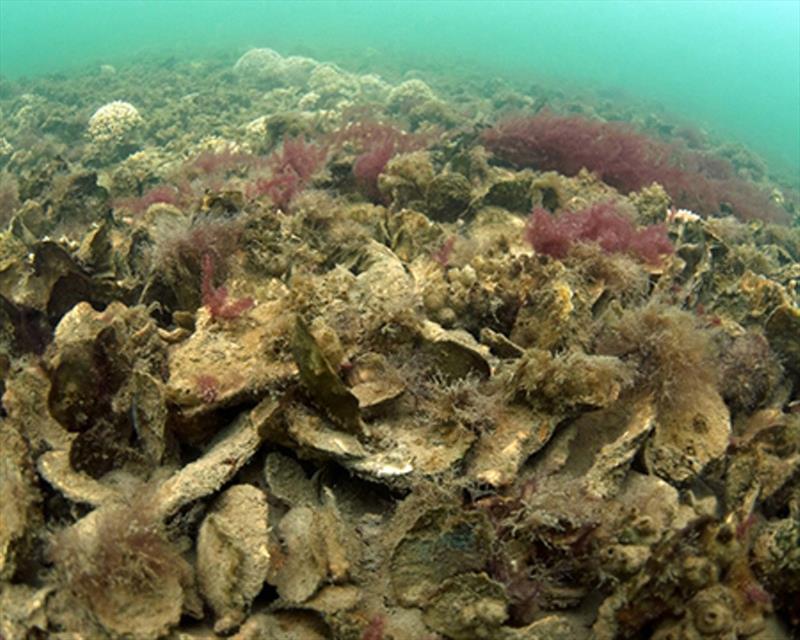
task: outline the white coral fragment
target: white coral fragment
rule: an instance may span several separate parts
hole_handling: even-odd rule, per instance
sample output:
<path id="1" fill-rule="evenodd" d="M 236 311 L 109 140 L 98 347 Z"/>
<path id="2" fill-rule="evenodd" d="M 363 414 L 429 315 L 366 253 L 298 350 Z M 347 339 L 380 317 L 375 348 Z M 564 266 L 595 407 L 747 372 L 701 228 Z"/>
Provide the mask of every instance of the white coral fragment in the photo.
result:
<path id="1" fill-rule="evenodd" d="M 137 108 L 128 102 L 120 101 L 114 101 L 100 107 L 90 118 L 88 126 L 88 134 L 93 141 L 98 144 L 119 144 L 127 142 L 144 121 Z"/>

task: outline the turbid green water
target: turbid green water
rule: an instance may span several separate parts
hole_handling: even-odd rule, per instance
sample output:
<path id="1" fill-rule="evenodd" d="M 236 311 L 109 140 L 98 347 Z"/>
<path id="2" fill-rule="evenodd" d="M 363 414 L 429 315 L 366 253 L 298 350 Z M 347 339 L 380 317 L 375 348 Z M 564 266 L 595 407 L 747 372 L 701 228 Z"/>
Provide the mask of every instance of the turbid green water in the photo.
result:
<path id="1" fill-rule="evenodd" d="M 654 100 L 670 111 L 754 148 L 776 168 L 800 180 L 800 2 L 795 0 L 742 2 L 726 0 L 719 2 L 604 2 L 597 0 L 586 2 L 354 2 L 350 1 L 294 2 L 140 1 L 0 0 L 0 72 L 8 77 L 64 71 L 90 64 L 116 62 L 145 53 L 171 53 L 190 56 L 228 51 L 241 52 L 252 46 L 267 46 L 284 53 L 300 53 L 343 62 L 360 59 L 364 66 L 444 67 L 512 76 L 519 80 L 560 82 L 608 88 L 619 94 Z"/>

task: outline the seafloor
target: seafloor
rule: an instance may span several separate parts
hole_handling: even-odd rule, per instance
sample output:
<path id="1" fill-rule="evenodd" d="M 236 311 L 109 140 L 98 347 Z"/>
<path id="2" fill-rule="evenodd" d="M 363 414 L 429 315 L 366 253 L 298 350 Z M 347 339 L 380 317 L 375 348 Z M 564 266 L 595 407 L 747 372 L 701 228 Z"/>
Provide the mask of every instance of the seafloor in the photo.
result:
<path id="1" fill-rule="evenodd" d="M 279 640 L 553 640 L 790 638 L 800 623 L 800 239 L 797 196 L 749 150 L 616 95 L 520 85 L 494 78 L 436 73 L 368 74 L 258 48 L 231 60 L 150 59 L 60 76 L 0 81 L 0 409 L 0 638 L 259 638 Z"/>

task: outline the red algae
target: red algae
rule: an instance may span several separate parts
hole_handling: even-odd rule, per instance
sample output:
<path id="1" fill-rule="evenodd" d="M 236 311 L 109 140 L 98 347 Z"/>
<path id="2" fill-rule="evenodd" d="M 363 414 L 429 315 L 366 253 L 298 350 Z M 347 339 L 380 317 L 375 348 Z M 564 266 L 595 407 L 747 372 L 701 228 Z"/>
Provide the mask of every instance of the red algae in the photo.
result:
<path id="1" fill-rule="evenodd" d="M 544 110 L 533 117 L 520 117 L 503 120 L 482 134 L 483 142 L 497 157 L 516 166 L 555 171 L 573 177 L 583 168 L 593 172 L 606 183 L 626 193 L 637 190 L 654 182 L 661 184 L 677 206 L 697 211 L 706 215 L 715 215 L 727 207 L 742 220 L 761 220 L 788 223 L 788 214 L 774 204 L 767 193 L 752 183 L 736 177 L 733 167 L 724 159 L 652 138 L 623 123 L 594 120 L 579 116 L 560 116 Z"/>
<path id="2" fill-rule="evenodd" d="M 236 319 L 254 306 L 253 298 L 247 297 L 233 300 L 229 299 L 227 288 L 223 286 L 215 287 L 213 283 L 214 275 L 214 259 L 212 253 L 207 253 L 203 256 L 202 269 L 201 292 L 203 305 L 207 307 L 213 320 L 223 319 L 228 320 Z"/>
<path id="3" fill-rule="evenodd" d="M 179 192 L 175 187 L 168 185 L 159 185 L 152 188 L 139 197 L 116 198 L 113 202 L 115 208 L 125 209 L 136 215 L 142 215 L 152 204 L 163 203 L 175 206 L 181 206 L 181 198 Z"/>
<path id="4" fill-rule="evenodd" d="M 254 199 L 264 195 L 268 196 L 279 209 L 287 212 L 292 201 L 301 191 L 307 187 L 313 175 L 324 166 L 328 152 L 326 147 L 307 142 L 302 138 L 285 138 L 281 149 L 272 153 L 265 162 L 270 172 L 269 177 L 259 178 L 249 185 L 246 190 L 248 197 Z"/>
<path id="5" fill-rule="evenodd" d="M 655 225 L 637 229 L 630 219 L 618 213 L 613 203 L 597 203 L 577 212 L 567 212 L 555 217 L 543 208 L 537 207 L 532 213 L 525 231 L 525 238 L 537 252 L 557 258 L 565 258 L 573 246 L 578 243 L 595 242 L 607 253 L 629 253 L 650 264 L 658 264 L 663 257 L 672 253 L 673 248 L 666 233 L 665 225 Z"/>

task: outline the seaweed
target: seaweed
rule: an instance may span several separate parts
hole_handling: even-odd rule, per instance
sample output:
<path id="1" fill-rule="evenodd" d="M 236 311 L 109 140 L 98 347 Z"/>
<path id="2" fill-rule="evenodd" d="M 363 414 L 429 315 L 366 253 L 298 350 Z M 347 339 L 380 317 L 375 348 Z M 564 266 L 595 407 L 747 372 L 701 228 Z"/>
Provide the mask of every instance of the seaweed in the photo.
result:
<path id="1" fill-rule="evenodd" d="M 583 167 L 597 174 L 604 182 L 626 193 L 638 190 L 655 182 L 663 186 L 677 206 L 710 215 L 729 209 L 742 220 L 761 220 L 788 223 L 788 213 L 774 203 L 767 192 L 738 177 L 727 160 L 652 138 L 623 123 L 595 120 L 579 116 L 560 116 L 545 110 L 532 117 L 509 118 L 484 132 L 483 141 L 498 158 L 521 167 L 531 167 L 545 171 L 553 170 L 574 177 Z"/>
<path id="2" fill-rule="evenodd" d="M 635 382 L 638 387 L 652 392 L 657 401 L 665 403 L 678 403 L 688 390 L 717 384 L 719 377 L 719 369 L 712 342 L 713 332 L 699 326 L 697 318 L 687 311 L 655 302 L 651 302 L 642 307 L 627 310 L 601 332 L 597 342 L 597 353 L 614 356 L 635 367 Z"/>
<path id="3" fill-rule="evenodd" d="M 307 142 L 302 138 L 292 138 L 286 137 L 280 150 L 273 153 L 264 161 L 270 172 L 270 177 L 258 179 L 246 188 L 249 198 L 256 198 L 263 195 L 269 196 L 275 206 L 284 211 L 288 211 L 292 201 L 309 183 L 313 175 L 324 165 L 328 152 L 326 147 Z"/>
<path id="4" fill-rule="evenodd" d="M 214 287 L 214 257 L 210 252 L 203 255 L 202 266 L 201 291 L 203 304 L 208 310 L 212 320 L 232 320 L 239 317 L 254 306 L 253 298 L 245 297 L 233 300 L 229 299 L 227 288 L 223 286 Z"/>
<path id="5" fill-rule="evenodd" d="M 388 163 L 396 154 L 414 151 L 424 148 L 428 142 L 428 138 L 420 134 L 408 133 L 393 125 L 368 119 L 364 119 L 347 125 L 333 134 L 332 139 L 336 148 L 350 147 L 358 153 L 353 163 L 352 173 L 364 195 L 371 200 L 377 202 L 381 196 L 378 186 L 378 177 L 386 167 Z"/>
<path id="6" fill-rule="evenodd" d="M 734 218 L 763 216 L 770 206 L 748 192 L 775 176 L 745 149 L 729 147 L 724 160 L 708 152 L 711 138 L 677 128 L 659 114 L 534 88 L 531 96 L 491 82 L 484 96 L 465 83 L 392 82 L 260 48 L 235 65 L 180 62 L 21 82 L 13 97 L 0 100 L 0 206 L 12 223 L 0 239 L 2 439 L 0 543 L 0 635 L 11 637 L 68 636 L 146 639 L 190 634 L 378 640 L 384 638 L 575 638 L 754 636 L 764 624 L 797 624 L 799 437 L 797 263 L 800 250 L 797 229 Z M 78 129 L 109 90 L 142 106 L 136 144 L 103 157 Z M 486 130 L 491 106 L 501 104 L 605 114 L 609 121 L 542 114 Z M 31 355 L 20 322 L 50 318 Z M 792 213 L 791 194 L 760 194 Z M 647 136 L 622 121 L 639 121 L 662 137 Z M 29 136 L 48 131 L 44 144 Z"/>
<path id="7" fill-rule="evenodd" d="M 96 514 L 94 531 L 72 527 L 59 532 L 52 540 L 50 555 L 60 573 L 64 584 L 78 606 L 77 613 L 90 612 L 107 628 L 122 634 L 133 632 L 145 634 L 145 628 L 165 628 L 175 623 L 180 615 L 184 584 L 190 583 L 193 570 L 170 540 L 166 529 L 147 506 L 147 492 L 127 505 L 107 508 Z M 139 613 L 146 608 L 149 612 L 146 624 Z"/>
<path id="8" fill-rule="evenodd" d="M 739 336 L 720 340 L 721 392 L 726 402 L 734 411 L 748 413 L 763 405 L 769 399 L 782 375 L 782 369 L 778 360 L 771 350 L 768 342 L 764 335 L 752 330 Z"/>
<path id="9" fill-rule="evenodd" d="M 666 232 L 664 225 L 653 225 L 637 230 L 631 220 L 619 213 L 613 202 L 604 202 L 594 204 L 577 212 L 567 212 L 556 217 L 540 207 L 534 208 L 525 230 L 525 238 L 537 252 L 557 258 L 564 259 L 576 243 L 596 242 L 606 253 L 629 253 L 650 264 L 659 264 L 665 256 L 674 252 Z"/>
<path id="10" fill-rule="evenodd" d="M 124 209 L 129 211 L 135 215 L 142 215 L 153 204 L 161 203 L 176 206 L 180 206 L 182 202 L 181 194 L 176 188 L 170 185 L 158 185 L 153 187 L 138 197 L 133 197 L 115 198 L 112 203 L 115 209 Z"/>

